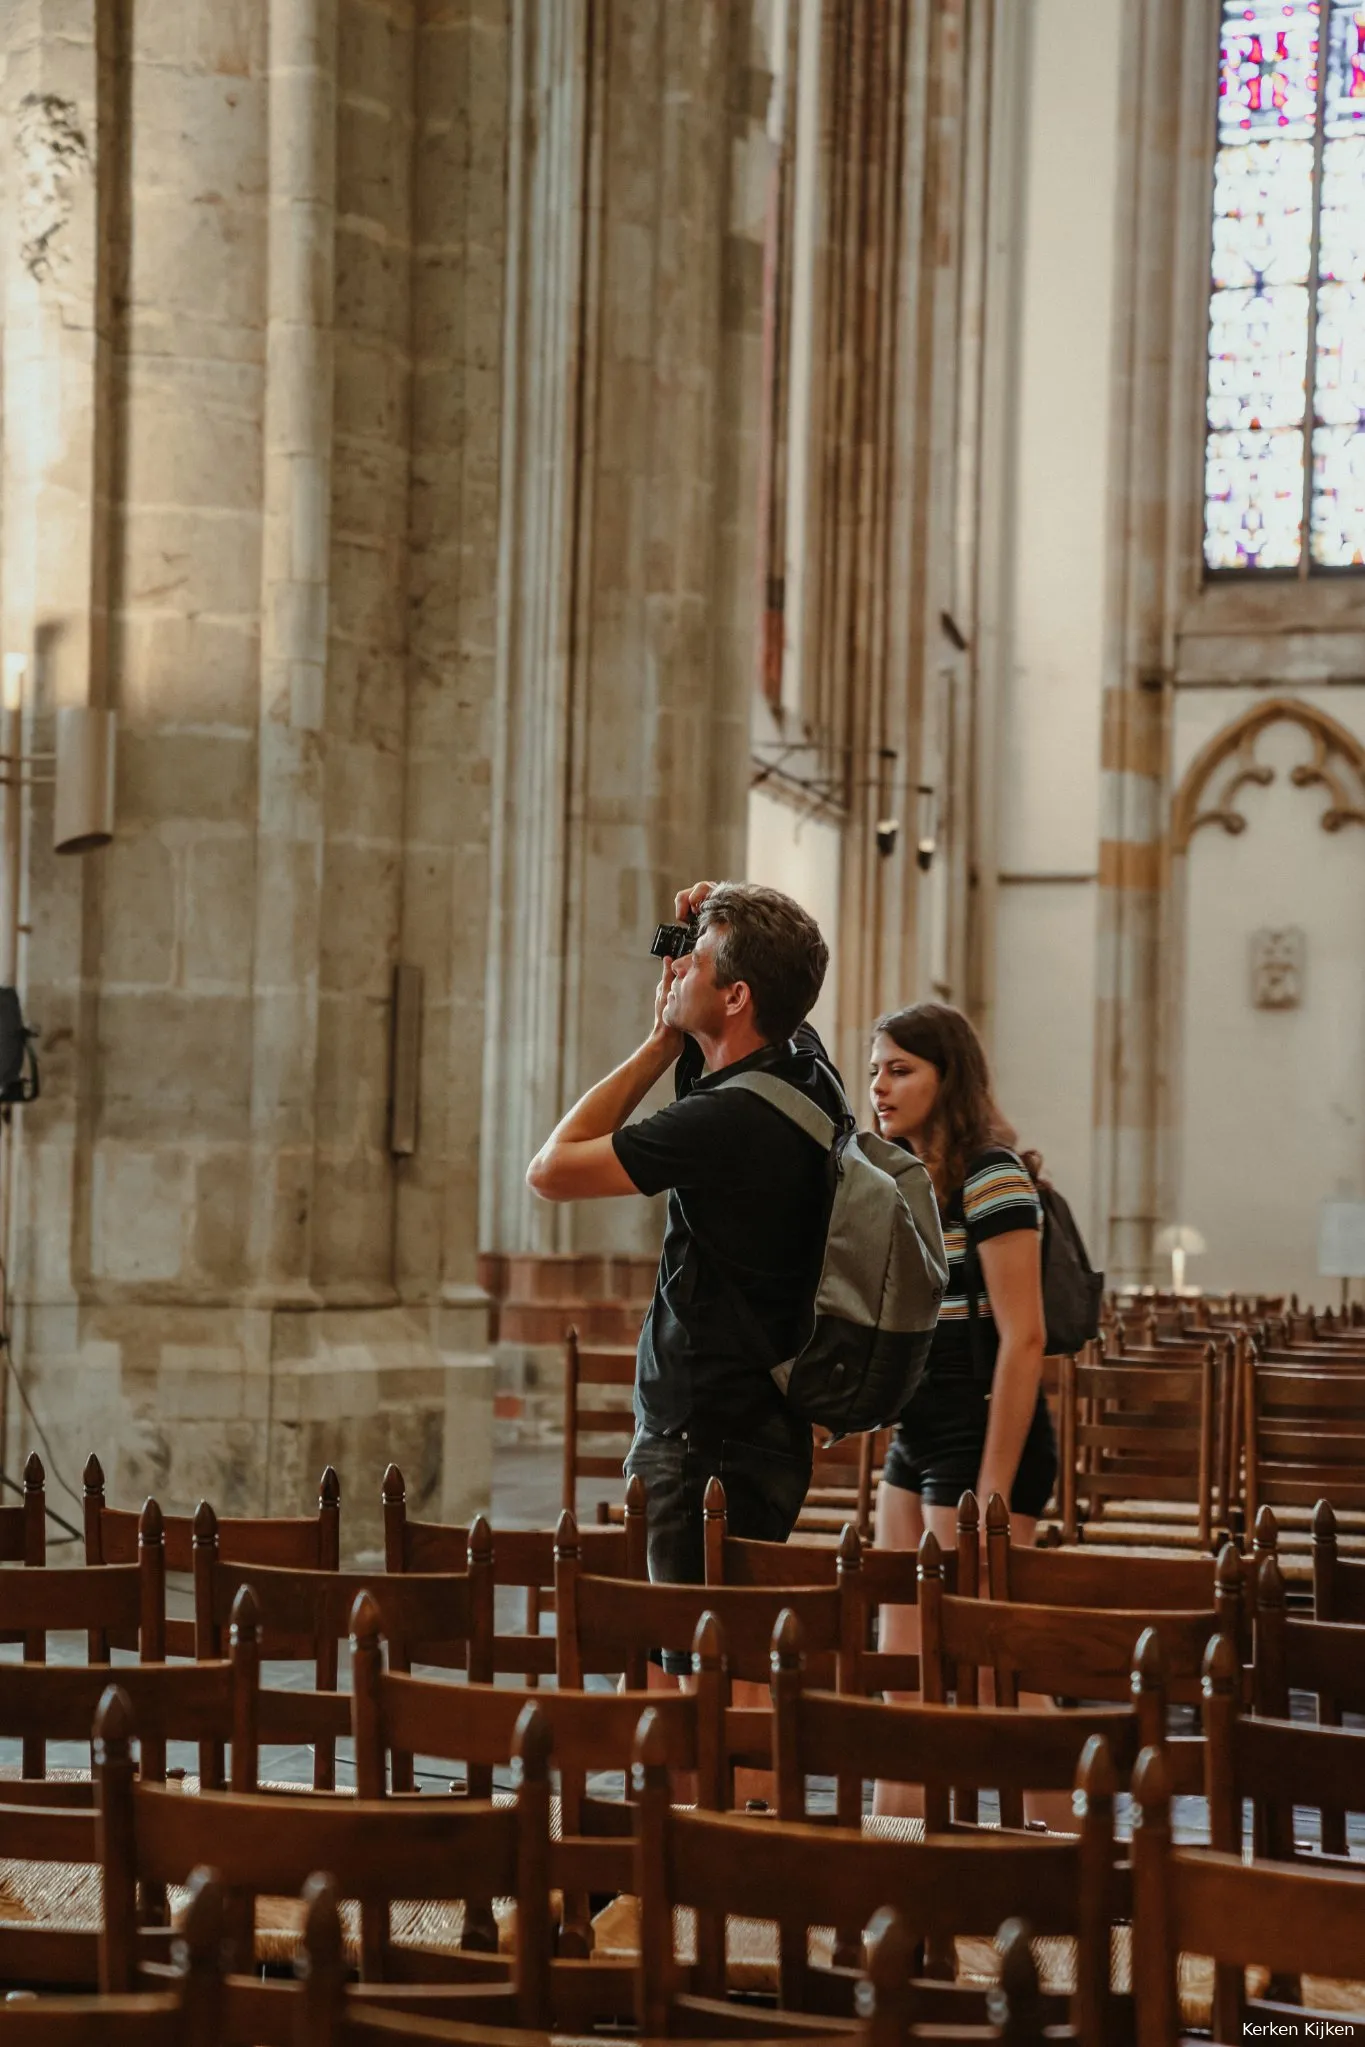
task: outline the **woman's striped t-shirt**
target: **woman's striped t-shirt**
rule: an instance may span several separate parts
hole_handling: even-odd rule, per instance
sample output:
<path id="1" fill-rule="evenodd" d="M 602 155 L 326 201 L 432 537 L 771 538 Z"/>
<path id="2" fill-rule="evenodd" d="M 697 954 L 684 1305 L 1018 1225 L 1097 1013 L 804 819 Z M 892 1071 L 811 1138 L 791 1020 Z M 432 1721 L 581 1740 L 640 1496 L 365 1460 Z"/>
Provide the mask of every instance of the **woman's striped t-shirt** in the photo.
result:
<path id="1" fill-rule="evenodd" d="M 976 1247 L 996 1236 L 1041 1226 L 1042 1210 L 1034 1184 L 1018 1155 L 1003 1147 L 995 1147 L 974 1157 L 960 1193 L 950 1201 L 942 1219 L 948 1260 L 948 1277 L 929 1360 L 929 1369 L 950 1362 L 970 1362 L 972 1354 L 968 1318 L 966 1259 L 968 1237 Z M 977 1356 L 983 1368 L 992 1364 L 999 1342 L 982 1276 L 978 1294 Z"/>

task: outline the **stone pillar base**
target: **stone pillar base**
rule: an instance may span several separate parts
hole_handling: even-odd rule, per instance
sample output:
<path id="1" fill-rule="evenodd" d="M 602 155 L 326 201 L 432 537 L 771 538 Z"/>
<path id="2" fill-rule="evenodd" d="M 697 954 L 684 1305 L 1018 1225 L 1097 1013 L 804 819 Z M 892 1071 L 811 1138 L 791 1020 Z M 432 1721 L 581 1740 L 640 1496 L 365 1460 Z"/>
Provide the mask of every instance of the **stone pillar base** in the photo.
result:
<path id="1" fill-rule="evenodd" d="M 468 1346 L 468 1315 L 440 1308 L 207 1308 L 139 1305 L 28 1307 L 15 1320 L 24 1385 L 51 1445 L 45 1450 L 11 1385 L 5 1462 L 14 1476 L 32 1447 L 45 1457 L 50 1505 L 77 1523 L 80 1516 L 56 1474 L 79 1491 L 82 1466 L 92 1449 L 101 1457 L 111 1503 L 136 1506 L 150 1493 L 170 1512 L 187 1512 L 205 1498 L 222 1514 L 311 1512 L 323 1468 L 332 1463 L 341 1481 L 341 1544 L 346 1557 L 382 1552 L 381 1482 L 389 1460 L 403 1470 L 411 1513 L 460 1523 L 490 1503 L 494 1367 L 489 1353 Z"/>

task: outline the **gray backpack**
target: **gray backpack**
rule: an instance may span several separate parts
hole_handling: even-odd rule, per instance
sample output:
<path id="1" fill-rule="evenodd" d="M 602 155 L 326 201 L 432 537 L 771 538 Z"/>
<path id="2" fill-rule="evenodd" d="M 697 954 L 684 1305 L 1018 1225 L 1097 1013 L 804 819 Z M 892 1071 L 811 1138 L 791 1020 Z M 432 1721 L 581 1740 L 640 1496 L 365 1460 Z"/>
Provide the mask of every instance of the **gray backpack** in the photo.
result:
<path id="1" fill-rule="evenodd" d="M 857 1132 L 851 1115 L 838 1127 L 805 1093 L 771 1073 L 751 1070 L 719 1084 L 755 1092 L 786 1116 L 827 1154 L 830 1186 L 824 1253 L 810 1331 L 793 1356 L 769 1367 L 793 1412 L 837 1437 L 892 1424 L 913 1395 L 922 1376 L 947 1278 L 947 1259 L 935 1194 L 925 1165 L 912 1154 L 872 1134 Z M 753 1315 L 745 1315 L 766 1352 L 772 1352 Z"/>

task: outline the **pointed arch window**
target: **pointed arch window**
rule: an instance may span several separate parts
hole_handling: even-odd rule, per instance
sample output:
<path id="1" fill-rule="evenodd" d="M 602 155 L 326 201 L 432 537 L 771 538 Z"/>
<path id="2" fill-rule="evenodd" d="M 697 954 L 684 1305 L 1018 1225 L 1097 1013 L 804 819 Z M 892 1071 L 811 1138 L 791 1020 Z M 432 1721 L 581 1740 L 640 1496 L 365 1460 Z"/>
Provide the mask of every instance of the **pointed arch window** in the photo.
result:
<path id="1" fill-rule="evenodd" d="M 1365 567 L 1365 0 L 1222 0 L 1209 340 L 1204 539 L 1205 566 L 1211 574 L 1258 571 L 1304 576 Z"/>

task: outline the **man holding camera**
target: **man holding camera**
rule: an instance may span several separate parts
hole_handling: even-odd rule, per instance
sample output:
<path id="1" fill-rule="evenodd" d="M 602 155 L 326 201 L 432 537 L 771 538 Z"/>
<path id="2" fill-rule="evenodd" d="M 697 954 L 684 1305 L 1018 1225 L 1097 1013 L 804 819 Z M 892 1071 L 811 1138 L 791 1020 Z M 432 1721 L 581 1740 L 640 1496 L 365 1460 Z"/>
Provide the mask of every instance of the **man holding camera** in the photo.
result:
<path id="1" fill-rule="evenodd" d="M 639 1341 L 634 1405 L 637 1429 L 625 1466 L 646 1484 L 649 1572 L 653 1580 L 699 1583 L 703 1577 L 703 1493 L 713 1473 L 724 1483 L 731 1533 L 782 1542 L 793 1528 L 811 1477 L 811 1429 L 790 1414 L 770 1372 L 800 1344 L 819 1278 L 828 1194 L 825 1152 L 767 1100 L 721 1081 L 749 1068 L 770 1071 L 808 1094 L 837 1125 L 849 1114 L 841 1089 L 806 1018 L 821 991 L 829 951 L 814 920 L 789 897 L 756 884 L 700 883 L 676 897 L 683 928 L 661 927 L 655 950 L 665 953 L 651 1032 L 643 1045 L 568 1112 L 527 1169 L 529 1187 L 550 1200 L 668 1192 L 667 1226 L 656 1286 Z M 627 1122 L 651 1088 L 673 1065 L 676 1101 L 636 1124 Z"/>

